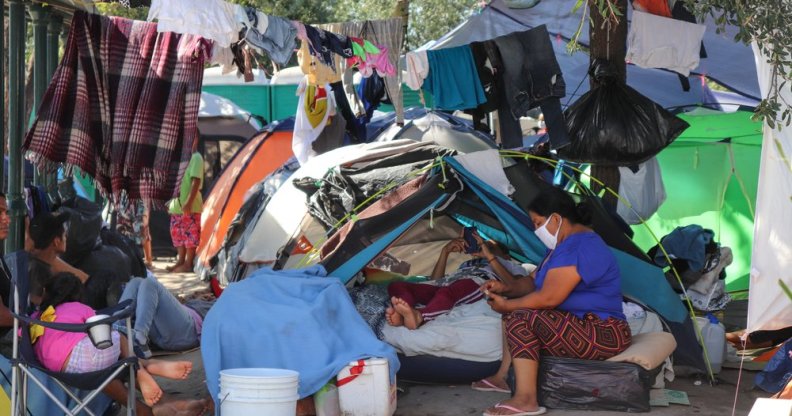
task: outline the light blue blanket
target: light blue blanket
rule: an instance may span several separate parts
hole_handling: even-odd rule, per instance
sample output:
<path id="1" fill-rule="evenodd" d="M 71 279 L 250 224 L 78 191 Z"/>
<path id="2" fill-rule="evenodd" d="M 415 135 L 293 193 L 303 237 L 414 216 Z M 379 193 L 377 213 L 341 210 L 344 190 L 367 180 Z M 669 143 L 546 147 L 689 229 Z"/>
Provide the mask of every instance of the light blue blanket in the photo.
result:
<path id="1" fill-rule="evenodd" d="M 388 358 L 392 381 L 400 365 L 393 347 L 379 340 L 356 310 L 345 287 L 338 279 L 326 277 L 326 271 L 321 265 L 304 269 L 281 271 L 259 270 L 243 281 L 229 285 L 206 316 L 202 331 L 201 348 L 206 375 L 207 386 L 219 409 L 219 374 L 222 369 L 259 367 L 291 369 L 299 372 L 299 394 L 301 398 L 312 395 L 352 361 L 370 357 Z"/>

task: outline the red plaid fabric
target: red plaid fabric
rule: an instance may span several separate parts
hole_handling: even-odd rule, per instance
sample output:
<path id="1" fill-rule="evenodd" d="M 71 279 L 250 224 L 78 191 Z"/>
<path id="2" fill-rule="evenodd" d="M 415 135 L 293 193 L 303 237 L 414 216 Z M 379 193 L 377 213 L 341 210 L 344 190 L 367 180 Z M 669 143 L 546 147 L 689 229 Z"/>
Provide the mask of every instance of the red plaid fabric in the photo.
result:
<path id="1" fill-rule="evenodd" d="M 198 138 L 197 122 L 200 99 L 204 60 L 211 45 L 202 38 L 172 33 L 158 33 L 156 24 L 115 17 L 100 16 L 77 11 L 74 15 L 63 58 L 44 96 L 36 119 L 23 144 L 27 157 L 41 169 L 52 171 L 61 162 L 69 172 L 76 167 L 93 177 L 99 191 L 119 202 L 125 192 L 131 202 L 142 199 L 159 204 L 176 195 L 178 181 L 190 161 L 192 142 Z"/>

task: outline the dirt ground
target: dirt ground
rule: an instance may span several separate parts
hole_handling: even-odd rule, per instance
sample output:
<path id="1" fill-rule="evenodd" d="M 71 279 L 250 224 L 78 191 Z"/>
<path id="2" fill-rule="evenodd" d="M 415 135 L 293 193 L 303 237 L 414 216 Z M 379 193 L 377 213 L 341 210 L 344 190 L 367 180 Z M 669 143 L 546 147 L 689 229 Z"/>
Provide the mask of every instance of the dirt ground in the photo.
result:
<path id="1" fill-rule="evenodd" d="M 756 399 L 770 395 L 752 387 L 756 372 L 744 370 L 741 375 L 738 370 L 724 368 L 718 377 L 721 382 L 712 386 L 705 382 L 697 386 L 692 378 L 678 378 L 674 381 L 666 384 L 667 389 L 686 391 L 691 406 L 673 404 L 667 407 L 652 407 L 650 414 L 659 416 L 682 415 L 711 416 L 736 415 L 744 416 L 748 415 Z M 483 410 L 497 402 L 509 398 L 506 394 L 474 391 L 467 386 L 425 385 L 399 383 L 400 390 L 396 415 L 405 416 L 438 416 L 481 415 Z M 195 365 L 190 377 L 183 381 L 160 380 L 162 388 L 168 395 L 167 399 L 187 399 L 208 397 L 204 372 L 199 349 L 186 353 L 166 356 L 158 358 L 174 360 L 191 360 Z M 155 272 L 160 281 L 176 295 L 189 296 L 194 293 L 206 290 L 207 284 L 200 281 L 194 274 L 170 274 L 165 272 L 168 261 L 155 261 Z M 587 411 L 551 409 L 547 414 L 562 416 L 582 415 L 599 416 L 623 415 L 623 412 Z"/>

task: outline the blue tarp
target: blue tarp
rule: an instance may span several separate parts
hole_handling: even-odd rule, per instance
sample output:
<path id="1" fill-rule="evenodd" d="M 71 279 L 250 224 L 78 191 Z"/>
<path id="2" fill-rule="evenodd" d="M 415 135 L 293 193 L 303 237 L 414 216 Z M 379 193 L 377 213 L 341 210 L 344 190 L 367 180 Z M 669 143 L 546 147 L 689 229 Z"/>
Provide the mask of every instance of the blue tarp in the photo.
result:
<path id="1" fill-rule="evenodd" d="M 394 348 L 379 340 L 357 311 L 344 285 L 336 278 L 326 278 L 326 271 L 321 265 L 303 269 L 280 271 L 261 269 L 243 281 L 229 285 L 207 315 L 203 327 L 201 348 L 208 389 L 219 409 L 219 377 L 221 369 L 262 367 L 289 369 L 299 372 L 299 394 L 301 398 L 313 394 L 352 361 L 372 357 L 388 358 L 392 380 L 400 365 Z"/>

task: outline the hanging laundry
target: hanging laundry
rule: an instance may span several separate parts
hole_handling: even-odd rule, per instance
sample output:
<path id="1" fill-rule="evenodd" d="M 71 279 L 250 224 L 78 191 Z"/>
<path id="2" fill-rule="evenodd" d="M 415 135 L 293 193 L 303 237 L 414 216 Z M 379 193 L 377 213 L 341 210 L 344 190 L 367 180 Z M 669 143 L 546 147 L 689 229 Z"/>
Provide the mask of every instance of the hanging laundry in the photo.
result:
<path id="1" fill-rule="evenodd" d="M 307 34 L 307 32 L 304 24 L 298 21 L 291 21 L 292 25 L 296 28 L 297 32 L 297 38 L 302 41 L 309 41 Z"/>
<path id="2" fill-rule="evenodd" d="M 389 59 L 389 52 L 387 47 L 380 46 L 377 48 L 381 51 L 377 54 L 367 54 L 365 62 L 358 65 L 359 70 L 362 76 L 369 77 L 376 70 L 381 77 L 392 77 L 396 75 L 396 71 Z"/>
<path id="3" fill-rule="evenodd" d="M 284 65 L 288 63 L 294 51 L 296 43 L 297 30 L 291 21 L 282 18 L 277 16 L 267 16 L 267 25 L 266 30 L 261 38 L 257 39 L 258 43 L 254 43 L 255 46 L 267 52 L 273 62 L 279 65 Z"/>
<path id="4" fill-rule="evenodd" d="M 474 108 L 487 101 L 483 89 L 479 80 L 471 50 L 467 44 L 459 47 L 427 51 L 427 55 L 430 69 L 421 88 L 431 94 L 434 100 L 435 107 L 439 109 L 450 110 Z"/>
<path id="5" fill-rule="evenodd" d="M 633 0 L 632 4 L 634 9 L 635 10 L 659 16 L 666 17 L 672 17 L 671 11 L 669 7 L 668 0 Z"/>
<path id="6" fill-rule="evenodd" d="M 190 159 L 192 142 L 198 139 L 197 119 L 203 74 L 204 52 L 194 48 L 207 48 L 197 37 L 169 32 L 157 34 L 157 24 L 120 18 L 95 15 L 77 11 L 74 15 L 62 59 L 43 98 L 36 118 L 23 143 L 28 158 L 45 171 L 52 171 L 60 164 L 64 164 L 68 173 L 75 167 L 94 178 L 100 192 L 119 201 L 122 193 L 127 193 L 130 201 L 142 199 L 161 203 L 173 197 L 177 181 L 185 170 Z"/>
<path id="7" fill-rule="evenodd" d="M 350 37 L 352 44 L 353 56 L 347 59 L 347 65 L 350 67 L 360 65 L 365 63 L 368 55 L 375 55 L 380 53 L 379 48 L 370 41 L 355 37 Z"/>
<path id="8" fill-rule="evenodd" d="M 665 68 L 686 76 L 699 65 L 701 44 L 706 26 L 658 16 L 636 10 L 633 13 L 628 35 L 628 49 L 625 59 L 643 68 Z"/>
<path id="9" fill-rule="evenodd" d="M 292 147 L 295 156 L 302 166 L 314 155 L 311 145 L 319 136 L 326 126 L 329 117 L 335 114 L 335 101 L 333 95 L 327 93 L 328 85 L 316 86 L 308 84 L 305 78 L 298 87 L 297 92 L 299 96 L 297 112 L 295 118 Z"/>
<path id="10" fill-rule="evenodd" d="M 355 117 L 360 117 L 365 114 L 365 108 L 355 88 L 354 81 L 354 70 L 351 68 L 347 68 L 342 75 L 342 79 L 344 92 L 351 109 Z"/>
<path id="11" fill-rule="evenodd" d="M 311 145 L 312 153 L 314 155 L 319 155 L 343 146 L 346 128 L 346 122 L 343 117 L 333 116 L 329 118 L 326 126 L 321 133 Z"/>
<path id="12" fill-rule="evenodd" d="M 356 117 L 352 110 L 344 90 L 343 81 L 338 81 L 333 83 L 329 83 L 329 85 L 332 90 L 338 109 L 345 122 L 345 128 L 355 143 L 363 143 L 366 139 L 366 132 L 365 125 L 357 122 Z"/>
<path id="13" fill-rule="evenodd" d="M 310 25 L 305 25 L 305 31 L 308 36 L 308 45 L 311 51 L 311 55 L 317 56 L 320 62 L 328 66 L 335 67 L 335 62 L 333 62 L 333 56 L 329 47 L 332 34 L 321 29 L 318 29 Z M 352 44 L 347 37 L 349 55 L 351 56 L 352 52 Z"/>
<path id="14" fill-rule="evenodd" d="M 147 19 L 150 22 L 157 20 L 157 32 L 171 32 L 183 34 L 190 34 L 209 39 L 226 46 L 239 40 L 239 33 L 241 26 L 236 16 L 242 7 L 238 5 L 229 3 L 223 0 L 202 0 L 198 8 L 193 0 L 152 0 Z"/>
<path id="15" fill-rule="evenodd" d="M 565 83 L 550 40 L 550 36 L 545 25 L 542 25 L 527 31 L 511 33 L 494 39 L 501 57 L 510 57 L 503 60 L 504 94 L 512 115 L 516 119 L 525 115 L 529 110 L 537 106 L 541 107 L 547 127 L 553 149 L 560 148 L 570 143 L 559 99 L 564 97 L 566 92 Z M 502 114 L 499 110 L 499 117 L 508 117 L 508 114 Z"/>
<path id="16" fill-rule="evenodd" d="M 429 71 L 429 65 L 426 51 L 418 51 L 414 52 L 409 52 L 405 55 L 406 71 L 406 75 L 405 82 L 409 88 L 416 90 L 420 89 Z"/>
<path id="17" fill-rule="evenodd" d="M 265 36 L 266 30 L 269 24 L 269 19 L 267 15 L 258 11 L 254 8 L 250 7 L 244 7 L 245 14 L 243 24 L 244 38 L 249 45 L 260 49 L 264 49 L 262 45 L 266 44 Z"/>
<path id="18" fill-rule="evenodd" d="M 369 122 L 373 115 L 374 111 L 378 108 L 381 103 L 386 101 L 388 97 L 385 81 L 376 72 L 367 78 L 362 78 L 357 90 L 365 109 L 365 121 Z"/>
<path id="19" fill-rule="evenodd" d="M 300 48 L 297 53 L 299 66 L 302 72 L 306 75 L 308 83 L 312 85 L 322 85 L 337 82 L 341 80 L 341 74 L 335 72 L 333 67 L 328 66 L 320 62 L 319 58 L 313 55 L 309 50 L 309 42 L 302 41 Z"/>
<path id="20" fill-rule="evenodd" d="M 640 224 L 644 220 L 648 220 L 658 209 L 666 199 L 666 194 L 658 161 L 655 157 L 637 166 L 637 170 L 633 171 L 630 167 L 619 167 L 620 178 L 619 185 L 619 195 L 628 201 L 632 208 L 631 210 L 620 198 L 617 205 L 617 214 L 629 224 Z"/>

